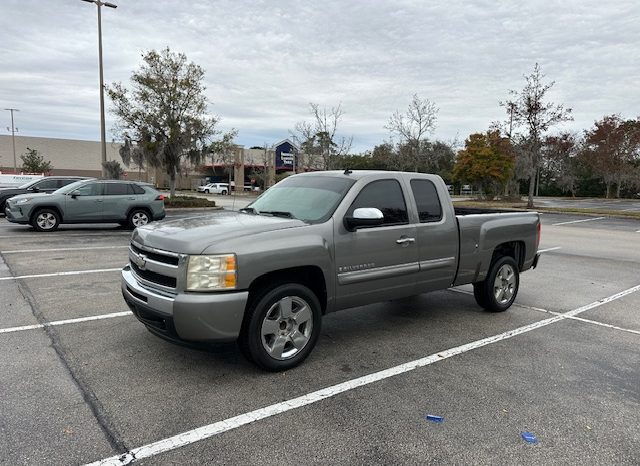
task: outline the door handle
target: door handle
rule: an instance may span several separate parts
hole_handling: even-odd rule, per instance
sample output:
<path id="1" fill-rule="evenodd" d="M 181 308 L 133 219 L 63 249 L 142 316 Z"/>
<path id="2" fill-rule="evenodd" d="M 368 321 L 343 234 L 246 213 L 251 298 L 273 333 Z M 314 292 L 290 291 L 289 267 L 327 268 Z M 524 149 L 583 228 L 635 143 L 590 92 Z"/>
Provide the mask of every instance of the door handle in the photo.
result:
<path id="1" fill-rule="evenodd" d="M 104 201 L 102 199 L 98 199 L 97 198 L 96 202 L 100 203 Z"/>
<path id="2" fill-rule="evenodd" d="M 396 241 L 397 244 L 404 244 L 413 243 L 415 242 L 415 238 L 405 237 L 397 240 Z"/>

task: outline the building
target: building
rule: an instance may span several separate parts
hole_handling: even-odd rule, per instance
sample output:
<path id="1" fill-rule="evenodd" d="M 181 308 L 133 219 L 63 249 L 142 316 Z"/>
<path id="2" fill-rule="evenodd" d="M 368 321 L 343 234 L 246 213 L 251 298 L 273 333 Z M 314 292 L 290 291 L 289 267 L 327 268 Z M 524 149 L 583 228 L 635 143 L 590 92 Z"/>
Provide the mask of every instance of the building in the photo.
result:
<path id="1" fill-rule="evenodd" d="M 181 189 L 192 189 L 205 182 L 232 180 L 238 185 L 250 184 L 262 188 L 274 185 L 277 175 L 286 172 L 295 172 L 300 171 L 298 164 L 299 154 L 298 148 L 292 141 L 285 139 L 266 149 L 247 149 L 240 145 L 236 145 L 231 154 L 225 157 L 212 157 L 211 161 L 199 167 L 185 165 L 176 178 L 176 188 Z M 50 175 L 68 175 L 101 177 L 101 159 L 100 142 L 79 140 L 21 136 L 15 136 L 17 166 L 19 171 L 22 164 L 21 156 L 27 152 L 27 148 L 36 149 L 53 167 Z M 140 180 L 152 183 L 159 187 L 164 188 L 169 186 L 169 176 L 160 169 L 143 170 L 133 166 L 125 167 L 125 178 L 132 180 Z M 8 135 L 0 135 L 0 172 L 13 172 L 13 160 L 12 137 Z M 123 164 L 119 152 L 121 143 L 107 143 L 107 160 L 115 160 Z"/>

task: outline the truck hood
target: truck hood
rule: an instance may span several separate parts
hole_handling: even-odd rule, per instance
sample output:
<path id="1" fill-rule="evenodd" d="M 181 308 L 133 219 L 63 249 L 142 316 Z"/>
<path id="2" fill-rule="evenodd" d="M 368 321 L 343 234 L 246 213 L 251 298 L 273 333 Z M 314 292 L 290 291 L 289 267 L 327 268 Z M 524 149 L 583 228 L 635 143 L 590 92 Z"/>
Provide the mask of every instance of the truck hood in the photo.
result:
<path id="1" fill-rule="evenodd" d="M 222 212 L 214 214 L 209 214 L 158 223 L 151 223 L 142 227 L 138 227 L 132 234 L 132 240 L 142 245 L 173 252 L 188 254 L 200 254 L 206 249 L 216 243 L 231 239 L 273 231 L 304 226 L 307 224 L 300 220 L 236 212 Z"/>

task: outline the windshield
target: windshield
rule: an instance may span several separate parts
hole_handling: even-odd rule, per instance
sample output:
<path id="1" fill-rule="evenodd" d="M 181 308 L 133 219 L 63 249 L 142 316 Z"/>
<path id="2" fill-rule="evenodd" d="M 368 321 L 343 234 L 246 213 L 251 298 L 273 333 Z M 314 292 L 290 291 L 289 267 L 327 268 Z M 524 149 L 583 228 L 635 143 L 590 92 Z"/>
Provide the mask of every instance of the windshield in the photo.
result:
<path id="1" fill-rule="evenodd" d="M 41 178 L 38 178 L 38 179 L 30 181 L 22 185 L 18 186 L 18 189 L 26 189 L 30 187 L 40 181 L 41 181 Z"/>
<path id="2" fill-rule="evenodd" d="M 343 197 L 356 180 L 324 176 L 293 176 L 280 182 L 268 190 L 248 207 L 256 213 L 268 213 L 279 214 L 288 213 L 291 217 L 312 223 L 322 222 L 329 218 Z"/>
<path id="3" fill-rule="evenodd" d="M 69 193 L 77 188 L 82 185 L 89 180 L 80 180 L 67 185 L 53 192 L 53 194 L 65 194 Z"/>

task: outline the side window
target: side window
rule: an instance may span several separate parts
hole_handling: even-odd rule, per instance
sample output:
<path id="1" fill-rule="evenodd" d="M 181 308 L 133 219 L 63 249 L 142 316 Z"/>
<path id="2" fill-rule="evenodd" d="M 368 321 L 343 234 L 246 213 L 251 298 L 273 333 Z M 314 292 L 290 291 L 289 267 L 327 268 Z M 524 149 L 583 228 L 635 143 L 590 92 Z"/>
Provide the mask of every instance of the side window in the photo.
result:
<path id="1" fill-rule="evenodd" d="M 78 179 L 61 179 L 56 183 L 58 183 L 58 187 L 63 187 L 74 182 L 79 181 Z"/>
<path id="2" fill-rule="evenodd" d="M 128 185 L 128 190 L 129 188 L 128 194 L 134 194 L 138 195 L 145 194 L 145 190 L 140 186 L 134 183 L 132 183 Z"/>
<path id="3" fill-rule="evenodd" d="M 410 183 L 413 194 L 416 201 L 420 223 L 435 222 L 442 220 L 442 213 L 441 204 L 434 184 L 428 180 L 413 179 Z"/>
<path id="4" fill-rule="evenodd" d="M 105 183 L 105 195 L 128 195 L 128 184 L 122 183 Z"/>
<path id="5" fill-rule="evenodd" d="M 40 190 L 53 190 L 57 189 L 57 180 L 46 179 L 37 183 L 34 187 L 35 187 Z"/>
<path id="6" fill-rule="evenodd" d="M 408 223 L 408 215 L 406 205 L 400 184 L 397 180 L 391 179 L 375 181 L 370 183 L 362 189 L 349 209 L 347 215 L 352 215 L 356 208 L 378 208 L 384 215 L 384 225 L 404 224 Z"/>
<path id="7" fill-rule="evenodd" d="M 74 192 L 81 196 L 95 196 L 100 194 L 100 185 L 97 183 L 89 183 L 84 185 L 83 185 L 76 189 Z"/>

